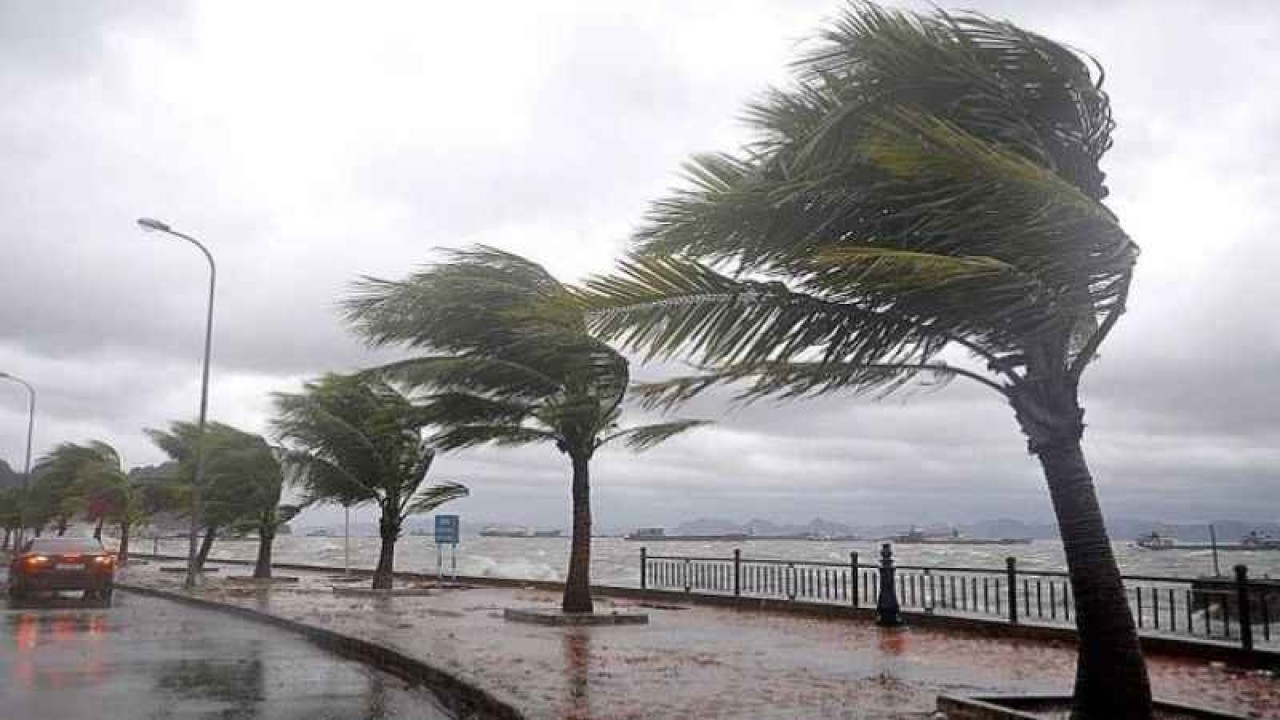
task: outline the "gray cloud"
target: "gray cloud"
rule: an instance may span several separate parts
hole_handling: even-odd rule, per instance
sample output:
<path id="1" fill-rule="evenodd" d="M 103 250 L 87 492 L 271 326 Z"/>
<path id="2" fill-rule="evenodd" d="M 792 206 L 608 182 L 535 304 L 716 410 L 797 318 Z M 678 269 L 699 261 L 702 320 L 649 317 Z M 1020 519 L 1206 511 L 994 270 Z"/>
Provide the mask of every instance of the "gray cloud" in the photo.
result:
<path id="1" fill-rule="evenodd" d="M 302 23 L 281 6 L 204 2 L 75 6 L 30 2 L 0 5 L 0 216 L 0 368 L 28 377 L 42 388 L 38 450 L 67 439 L 105 438 L 138 464 L 159 458 L 139 430 L 195 413 L 205 269 L 193 249 L 137 231 L 134 218 L 154 213 L 207 241 L 220 263 L 212 414 L 261 432 L 271 409 L 268 394 L 327 369 L 349 369 L 390 357 L 369 352 L 345 332 L 333 306 L 358 274 L 398 277 L 431 257 L 431 248 L 485 241 L 529 255 L 569 279 L 608 269 L 650 201 L 674 182 L 680 161 L 693 151 L 732 148 L 745 138 L 735 119 L 743 101 L 784 76 L 796 40 L 837 5 L 820 1 L 610 4 L 562 1 L 507 8 L 500 23 L 483 8 L 317 6 Z M 1131 309 L 1085 382 L 1089 455 L 1109 511 L 1193 520 L 1226 514 L 1268 519 L 1280 502 L 1280 424 L 1274 411 L 1280 352 L 1275 250 L 1280 69 L 1270 58 L 1280 19 L 1269 3 L 1133 2 L 1060 3 L 993 0 L 979 7 L 1088 50 L 1106 66 L 1119 127 L 1107 162 L 1113 206 L 1144 249 Z M 617 527 L 707 514 L 909 522 L 1016 514 L 1049 517 L 1042 479 L 1004 403 L 980 388 L 959 382 L 939 392 L 879 402 L 841 397 L 729 409 L 726 393 L 697 401 L 681 412 L 719 422 L 640 457 L 606 450 L 595 463 L 597 519 Z M 553 448 L 469 451 L 441 460 L 440 473 L 472 482 L 474 494 L 458 506 L 469 515 L 547 525 L 567 522 L 567 465 Z M 19 460 L 26 417 L 20 388 L 0 386 L 0 456 Z M 635 372 L 651 378 L 672 368 L 654 365 Z"/>

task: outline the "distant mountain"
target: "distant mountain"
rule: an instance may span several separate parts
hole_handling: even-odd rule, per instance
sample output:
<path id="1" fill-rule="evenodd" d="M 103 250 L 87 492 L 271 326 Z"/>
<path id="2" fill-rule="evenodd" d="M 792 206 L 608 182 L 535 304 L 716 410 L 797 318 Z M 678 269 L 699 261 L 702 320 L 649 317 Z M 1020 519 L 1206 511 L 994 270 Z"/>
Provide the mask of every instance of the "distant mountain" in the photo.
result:
<path id="1" fill-rule="evenodd" d="M 22 478 L 21 474 L 13 470 L 9 464 L 4 460 L 0 458 L 0 489 L 21 487 L 22 483 Z"/>
<path id="2" fill-rule="evenodd" d="M 699 518 L 679 524 L 670 534 L 680 535 L 749 534 L 757 537 L 811 535 L 842 536 L 856 534 L 853 526 L 820 518 L 816 518 L 804 524 L 780 524 L 758 518 L 754 518 L 743 525 L 719 518 Z"/>
<path id="3" fill-rule="evenodd" d="M 1054 541 L 1060 537 L 1057 524 L 1049 522 L 1030 522 L 1013 518 L 999 518 L 959 524 L 936 523 L 912 524 L 854 525 L 816 518 L 804 524 L 784 524 L 756 517 L 743 524 L 722 518 L 702 517 L 680 523 L 669 533 L 679 535 L 700 535 L 746 533 L 758 537 L 803 535 L 856 536 L 871 539 L 890 537 L 916 528 L 928 534 L 950 534 L 954 529 L 969 537 L 986 539 L 1025 538 Z M 1155 530 L 1186 542 L 1208 542 L 1209 536 L 1208 523 L 1189 524 L 1137 518 L 1117 517 L 1108 519 L 1107 524 L 1111 538 L 1117 542 L 1136 539 Z M 1251 522 L 1235 520 L 1213 520 L 1218 540 L 1225 543 L 1236 542 L 1250 531 L 1256 531 L 1280 537 L 1280 524 L 1272 522 Z"/>

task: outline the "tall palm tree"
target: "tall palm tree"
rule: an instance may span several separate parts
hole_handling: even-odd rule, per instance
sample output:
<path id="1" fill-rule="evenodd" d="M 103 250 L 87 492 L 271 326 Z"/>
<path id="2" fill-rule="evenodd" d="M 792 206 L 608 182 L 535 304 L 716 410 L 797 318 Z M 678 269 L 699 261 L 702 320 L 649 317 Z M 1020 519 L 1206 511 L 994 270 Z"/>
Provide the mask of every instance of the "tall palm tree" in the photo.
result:
<path id="1" fill-rule="evenodd" d="M 348 506 L 372 503 L 379 509 L 380 553 L 372 584 L 374 589 L 391 589 L 394 569 L 394 549 L 407 516 L 427 512 L 449 501 L 468 495 L 467 487 L 452 482 L 423 486 L 436 454 L 434 449 L 422 439 L 422 413 L 398 390 L 381 380 L 361 375 L 330 375 L 306 384 L 301 394 L 276 393 L 275 430 L 286 448 L 283 454 L 287 472 L 307 493 L 307 502 L 332 502 Z"/>
<path id="2" fill-rule="evenodd" d="M 1152 713 L 1146 668 L 1081 442 L 1084 425 L 1078 390 L 1081 376 L 1123 312 L 1138 249 L 1101 201 L 1107 194 L 1099 161 L 1110 145 L 1113 123 L 1100 80 L 1076 52 L 1014 25 L 971 14 L 910 15 L 859 2 L 824 30 L 796 65 L 793 85 L 768 91 L 746 111 L 757 138 L 743 153 L 698 156 L 688 165 L 689 186 L 656 203 L 619 275 L 589 281 L 584 292 L 597 332 L 654 356 L 691 355 L 707 372 L 649 386 L 644 397 L 658 405 L 677 403 L 717 384 L 738 383 L 745 398 L 793 398 L 839 391 L 884 394 L 918 379 L 974 381 L 1009 403 L 1043 469 L 1058 520 L 1077 606 L 1079 645 L 1075 714 L 1081 718 L 1142 718 Z"/>
<path id="3" fill-rule="evenodd" d="M 570 559 L 562 603 L 564 612 L 591 612 L 590 577 L 590 462 L 598 448 L 614 440 L 624 441 L 634 450 L 644 450 L 701 422 L 686 420 L 622 429 L 618 425 L 630 377 L 628 362 L 619 352 L 587 334 L 580 307 L 567 289 L 541 266 L 514 254 L 482 246 L 472 250 L 447 252 L 446 260 L 398 282 L 365 278 L 346 305 L 350 322 L 373 345 L 401 345 L 433 353 L 379 369 L 387 375 L 427 394 L 419 401 L 423 419 L 438 429 L 430 441 L 444 451 L 490 443 L 508 446 L 545 442 L 554 444 L 571 461 L 573 522 Z"/>

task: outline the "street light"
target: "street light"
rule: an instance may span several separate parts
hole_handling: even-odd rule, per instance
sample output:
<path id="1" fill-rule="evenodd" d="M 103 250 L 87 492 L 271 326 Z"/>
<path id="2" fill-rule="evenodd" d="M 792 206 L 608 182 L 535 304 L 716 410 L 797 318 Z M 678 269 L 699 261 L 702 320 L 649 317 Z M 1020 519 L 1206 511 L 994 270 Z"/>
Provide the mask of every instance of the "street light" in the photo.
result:
<path id="1" fill-rule="evenodd" d="M 26 510 L 29 500 L 32 442 L 36 402 L 36 392 L 33 386 L 26 381 L 9 373 L 0 371 L 0 378 L 20 384 L 27 390 L 29 397 L 29 408 L 23 480 L 23 496 L 19 511 L 19 524 L 17 540 L 19 550 L 24 539 L 26 524 Z"/>
<path id="2" fill-rule="evenodd" d="M 201 392 L 195 452 L 195 472 L 193 481 L 191 517 L 189 532 L 188 564 L 184 585 L 188 590 L 200 584 L 196 566 L 198 539 L 203 510 L 202 493 L 205 460 L 204 453 L 204 440 L 207 411 L 215 285 L 216 281 L 216 266 L 212 256 L 206 247 L 193 237 L 174 230 L 165 223 L 151 218 L 139 218 L 136 223 L 144 230 L 164 233 L 189 242 L 200 250 L 208 262 L 210 271 L 205 334 Z"/>

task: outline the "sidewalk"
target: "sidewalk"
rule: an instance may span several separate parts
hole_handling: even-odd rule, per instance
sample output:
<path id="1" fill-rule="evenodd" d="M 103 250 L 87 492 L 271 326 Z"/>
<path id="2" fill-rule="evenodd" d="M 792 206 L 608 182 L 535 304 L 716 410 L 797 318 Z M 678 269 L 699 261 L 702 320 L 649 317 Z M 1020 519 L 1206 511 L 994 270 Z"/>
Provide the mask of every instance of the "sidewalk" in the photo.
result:
<path id="1" fill-rule="evenodd" d="M 598 609 L 642 609 L 651 615 L 648 626 L 556 628 L 504 622 L 503 607 L 555 606 L 559 595 L 542 590 L 481 587 L 442 589 L 427 597 L 370 598 L 335 595 L 325 574 L 285 571 L 301 582 L 264 589 L 237 586 L 225 577 L 246 574 L 250 569 L 225 565 L 200 593 L 203 598 L 239 605 L 372 641 L 418 658 L 523 710 L 531 718 L 794 718 L 798 717 L 929 718 L 938 693 L 1021 692 L 1070 692 L 1075 654 L 1070 646 L 1027 640 L 1000 639 L 922 628 L 885 632 L 868 623 L 674 604 L 658 606 L 611 598 L 597 599 Z M 1156 693 L 1161 697 L 1262 718 L 1280 718 L 1280 680 L 1266 674 L 1237 672 L 1212 663 L 1153 656 L 1149 664 Z M 126 582 L 161 589 L 180 590 L 181 574 L 159 573 L 159 562 L 128 568 Z"/>

